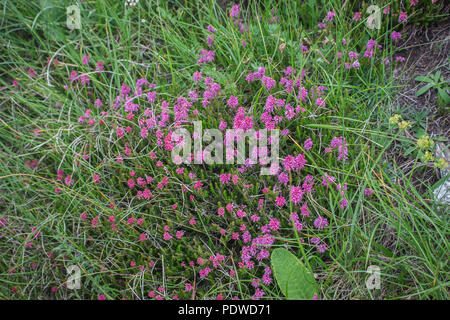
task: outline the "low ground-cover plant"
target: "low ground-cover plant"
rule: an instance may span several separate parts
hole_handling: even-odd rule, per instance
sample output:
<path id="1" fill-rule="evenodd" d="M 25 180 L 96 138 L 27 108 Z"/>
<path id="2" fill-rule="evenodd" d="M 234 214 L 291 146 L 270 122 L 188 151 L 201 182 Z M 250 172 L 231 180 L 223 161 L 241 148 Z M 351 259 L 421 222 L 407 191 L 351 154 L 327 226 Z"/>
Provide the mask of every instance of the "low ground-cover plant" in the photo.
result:
<path id="1" fill-rule="evenodd" d="M 404 155 L 407 156 L 411 154 L 422 161 L 422 163 L 431 165 L 437 168 L 445 170 L 448 168 L 448 164 L 442 154 L 435 158 L 436 151 L 434 142 L 426 132 L 421 127 L 411 128 L 415 130 L 414 135 L 408 131 L 412 126 L 412 122 L 401 119 L 403 118 L 398 114 L 396 114 L 389 119 L 389 123 L 393 126 L 398 127 L 399 131 L 404 133 L 406 140 L 401 141 L 405 151 Z M 434 139 L 447 142 L 447 138 L 443 137 L 437 137 Z"/>
<path id="2" fill-rule="evenodd" d="M 419 76 L 414 79 L 426 84 L 419 89 L 417 91 L 416 95 L 419 96 L 424 94 L 428 91 L 432 89 L 436 89 L 438 96 L 436 104 L 443 110 L 441 111 L 448 113 L 450 105 L 450 97 L 448 93 L 449 91 L 449 82 L 442 77 L 440 71 L 438 71 L 434 74 L 430 74 L 425 76 Z"/>
<path id="3" fill-rule="evenodd" d="M 447 297 L 447 222 L 388 162 L 384 153 L 401 134 L 385 130 L 390 114 L 382 107 L 390 101 L 394 86 L 389 76 L 391 66 L 402 62 L 392 47 L 399 35 L 392 31 L 366 29 L 363 14 L 333 1 L 323 6 L 309 2 L 311 21 L 298 19 L 306 14 L 303 7 L 273 6 L 270 2 L 246 7 L 235 4 L 223 11 L 217 4 L 141 3 L 135 6 L 93 0 L 83 5 L 82 12 L 93 11 L 98 23 L 50 40 L 36 18 L 41 9 L 36 4 L 8 3 L 2 55 L 3 91 L 1 138 L 2 151 L 0 243 L 1 296 L 7 298 L 176 299 L 260 299 L 289 297 L 290 286 L 272 268 L 271 255 L 288 250 L 282 257 L 297 259 L 305 279 L 313 277 L 317 283 L 298 298 L 358 298 Z M 172 138 L 177 127 L 193 132 L 193 121 L 200 121 L 203 128 L 253 130 L 280 130 L 280 165 L 268 176 L 259 175 L 263 163 L 250 163 L 251 155 L 265 153 L 260 147 L 247 151 L 244 164 L 205 164 L 203 151 L 189 156 L 200 164 L 174 163 L 171 152 L 181 141 Z M 365 286 L 368 266 L 377 264 L 382 271 L 383 288 L 373 290 Z M 82 272 L 80 289 L 68 288 L 67 268 L 74 265 Z M 395 16 L 396 25 L 407 22 Z M 10 26 L 17 25 L 20 35 Z"/>

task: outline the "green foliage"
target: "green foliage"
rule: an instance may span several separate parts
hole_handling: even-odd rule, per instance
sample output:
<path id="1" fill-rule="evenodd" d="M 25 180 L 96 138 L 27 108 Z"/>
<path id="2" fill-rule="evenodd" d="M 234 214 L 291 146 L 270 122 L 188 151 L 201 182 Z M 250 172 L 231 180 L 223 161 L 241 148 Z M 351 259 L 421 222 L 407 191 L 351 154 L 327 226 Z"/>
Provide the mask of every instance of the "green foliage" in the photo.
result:
<path id="1" fill-rule="evenodd" d="M 306 299 L 312 299 L 317 293 L 317 285 L 313 275 L 291 252 L 283 248 L 277 248 L 272 252 L 271 261 L 275 277 L 279 287 L 287 299 L 293 300 Z"/>
<path id="2" fill-rule="evenodd" d="M 416 91 L 416 96 L 420 96 L 433 88 L 437 90 L 438 97 L 437 102 L 438 107 L 440 107 L 442 111 L 448 113 L 450 104 L 450 97 L 448 93 L 449 91 L 449 81 L 444 79 L 439 70 L 434 74 L 429 74 L 425 76 L 418 76 L 414 79 L 417 81 L 428 83 Z"/>
<path id="3" fill-rule="evenodd" d="M 352 21 L 353 14 L 360 3 L 363 19 L 368 2 L 316 1 L 263 2 L 248 1 L 242 18 L 250 32 L 242 35 L 216 1 L 141 1 L 135 8 L 125 8 L 125 1 L 101 0 L 80 1 L 82 29 L 70 31 L 65 26 L 64 8 L 55 16 L 45 16 L 54 1 L 13 1 L 4 1 L 0 16 L 1 89 L 0 128 L 0 218 L 6 218 L 6 227 L 0 226 L 0 298 L 95 299 L 99 293 L 109 298 L 148 299 L 147 292 L 164 285 L 169 299 L 174 292 L 184 299 L 215 298 L 219 293 L 227 297 L 251 298 L 255 289 L 250 283 L 260 273 L 239 267 L 240 247 L 231 237 L 232 232 L 240 232 L 241 222 L 227 214 L 222 218 L 217 215 L 217 207 L 230 203 L 247 205 L 248 214 L 258 212 L 258 200 L 265 197 L 261 220 L 265 223 L 272 217 L 279 219 L 281 226 L 274 246 L 286 246 L 294 255 L 275 249 L 274 274 L 281 286 L 260 284 L 266 298 L 311 298 L 314 291 L 322 299 L 448 299 L 449 273 L 448 215 L 440 215 L 430 200 L 402 170 L 388 151 L 399 142 L 415 149 L 408 155 L 415 156 L 418 146 L 401 134 L 387 129 L 388 110 L 398 85 L 390 75 L 395 62 L 385 66 L 380 59 L 391 57 L 395 51 L 388 37 L 394 26 L 386 22 L 380 30 L 368 30 L 362 21 Z M 347 183 L 350 205 L 342 211 L 339 207 L 339 194 L 335 186 L 304 196 L 311 212 L 304 222 L 310 226 L 317 215 L 327 216 L 331 224 L 327 229 L 292 232 L 290 214 L 300 208 L 275 207 L 277 177 L 262 178 L 256 174 L 248 174 L 234 187 L 218 183 L 219 173 L 239 173 L 232 166 L 194 167 L 177 176 L 173 164 L 165 163 L 166 174 L 149 159 L 148 152 L 155 147 L 154 140 L 135 143 L 130 158 L 119 165 L 114 156 L 123 153 L 123 146 L 115 141 L 112 131 L 120 123 L 114 109 L 109 113 L 107 125 L 88 127 L 76 121 L 89 107 L 97 118 L 101 116 L 93 105 L 94 96 L 103 100 L 105 110 L 109 110 L 122 83 L 134 88 L 135 80 L 142 77 L 158 84 L 157 91 L 168 102 L 193 90 L 192 73 L 199 70 L 221 83 L 223 94 L 207 108 L 199 107 L 201 119 L 205 127 L 216 127 L 221 117 L 230 119 L 234 114 L 225 104 L 230 94 L 238 96 L 241 105 L 258 117 L 263 109 L 267 91 L 258 84 L 245 82 L 245 76 L 263 66 L 278 80 L 287 65 L 306 72 L 302 87 L 325 86 L 326 108 L 309 104 L 301 117 L 285 125 L 292 133 L 280 143 L 281 155 L 300 153 L 304 139 L 313 138 L 314 146 L 308 154 L 308 165 L 301 174 L 332 174 L 341 183 Z M 137 176 L 176 176 L 175 183 L 147 202 L 137 200 L 125 184 L 133 169 Z M 187 263 L 216 253 L 235 258 L 222 271 L 199 280 L 197 264 L 193 269 Z M 376 49 L 376 62 L 360 57 L 361 68 L 346 70 L 343 65 L 349 50 L 363 54 L 368 39 L 376 39 L 383 49 Z M 215 63 L 199 67 L 195 62 L 200 48 L 204 49 L 207 25 L 215 26 Z M 379 265 L 387 274 L 380 291 L 365 290 L 365 272 L 367 265 Z M 338 162 L 335 155 L 323 151 L 334 136 L 344 136 L 348 142 L 349 160 Z M 78 264 L 82 269 L 83 289 L 70 291 L 63 287 L 67 265 Z M 192 172 L 209 184 L 192 200 L 176 186 L 191 183 L 188 174 Z M 69 83 L 71 70 L 91 74 L 89 89 Z M 185 238 L 166 243 L 161 237 L 165 224 L 172 230 L 184 229 Z M 74 173 L 75 185 L 70 187 L 56 181 L 57 169 Z M 321 255 L 307 239 L 318 236 L 330 247 Z M 331 9 L 336 9 L 336 18 L 325 30 L 316 28 Z M 84 210 L 91 219 L 100 215 L 99 228 L 92 228 L 89 221 L 81 221 L 80 215 Z M 59 23 L 64 36 L 53 35 L 46 25 L 49 20 Z M 121 233 L 112 232 L 107 218 L 114 214 Z M 127 218 L 144 217 L 144 225 L 128 227 Z M 24 244 L 33 237 L 33 227 L 42 232 L 32 248 Z M 196 278 L 195 292 L 185 292 L 185 284 Z M 93 72 L 97 61 L 104 61 L 105 73 Z M 93 173 L 99 173 L 103 179 L 99 185 L 92 182 Z M 138 240 L 140 232 L 153 236 L 144 243 Z M 82 65 L 81 57 L 91 55 L 91 65 Z M 138 130 L 135 122 L 121 119 L 124 124 Z M 28 167 L 26 162 L 37 159 L 37 168 Z M 281 22 L 272 23 L 272 8 Z M 60 63 L 48 65 L 47 58 L 58 59 Z M 375 192 L 369 197 L 364 196 L 365 187 Z M 110 198 L 117 202 L 114 210 L 108 206 Z M 38 76 L 32 78 L 27 72 L 32 67 Z M 321 275 L 315 284 L 311 271 Z M 428 191 L 429 186 L 420 180 L 419 186 Z M 259 191 L 266 187 L 270 190 L 264 197 Z M 300 51 L 302 45 L 308 45 L 309 52 Z M 92 157 L 87 160 L 80 156 L 85 152 Z M 256 227 L 250 223 L 246 226 L 253 232 Z M 61 193 L 55 193 L 55 186 L 61 186 Z M 19 88 L 11 85 L 16 78 Z M 301 257 L 309 270 L 295 256 Z M 295 101 L 294 92 L 287 98 Z M 342 38 L 350 40 L 344 47 Z M 138 264 L 130 267 L 130 259 Z M 195 217 L 196 225 L 188 223 Z M 228 276 L 232 269 L 236 277 Z M 144 149 L 142 155 L 134 151 Z"/>

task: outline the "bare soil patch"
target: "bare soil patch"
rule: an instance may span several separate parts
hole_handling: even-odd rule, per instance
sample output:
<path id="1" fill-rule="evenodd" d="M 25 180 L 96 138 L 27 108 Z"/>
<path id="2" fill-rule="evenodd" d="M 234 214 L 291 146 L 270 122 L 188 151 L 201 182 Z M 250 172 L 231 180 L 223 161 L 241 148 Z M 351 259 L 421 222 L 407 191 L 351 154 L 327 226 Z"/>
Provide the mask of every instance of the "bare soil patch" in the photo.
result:
<path id="1" fill-rule="evenodd" d="M 450 43 L 450 20 L 434 23 L 429 26 L 411 25 L 407 25 L 403 31 L 403 38 L 399 45 L 400 50 L 397 54 L 406 58 L 405 64 L 396 68 L 393 75 L 402 87 L 396 99 L 395 104 L 402 108 L 406 108 L 412 111 L 429 111 L 429 117 L 427 117 L 427 131 L 436 135 L 450 137 L 450 119 L 449 114 L 443 114 L 436 105 L 437 97 L 437 91 L 433 89 L 418 97 L 416 95 L 417 90 L 425 84 L 414 80 L 416 76 L 434 73 L 439 70 L 446 80 L 450 79 L 449 57 Z M 450 6 L 444 11 L 449 12 Z"/>

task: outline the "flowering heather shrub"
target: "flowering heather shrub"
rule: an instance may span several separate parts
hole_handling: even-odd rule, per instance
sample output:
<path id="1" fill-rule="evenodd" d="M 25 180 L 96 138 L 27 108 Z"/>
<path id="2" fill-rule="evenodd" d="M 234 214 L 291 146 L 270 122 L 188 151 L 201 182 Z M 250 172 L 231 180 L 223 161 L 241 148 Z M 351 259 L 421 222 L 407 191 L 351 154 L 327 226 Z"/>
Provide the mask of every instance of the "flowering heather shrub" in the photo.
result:
<path id="1" fill-rule="evenodd" d="M 131 64 L 132 72 L 125 71 L 117 65 L 125 60 L 97 54 L 93 48 L 79 47 L 80 57 L 54 53 L 47 64 L 24 70 L 11 80 L 9 89 L 39 121 L 26 126 L 17 134 L 29 136 L 33 152 L 22 159 L 24 176 L 19 188 L 37 204 L 31 211 L 47 207 L 62 224 L 55 225 L 47 220 L 41 223 L 29 218 L 21 227 L 24 256 L 30 257 L 26 265 L 11 264 L 10 274 L 27 270 L 30 263 L 33 270 L 54 266 L 63 276 L 53 277 L 48 269 L 43 269 L 52 292 L 66 286 L 64 265 L 79 264 L 87 274 L 101 274 L 84 283 L 93 289 L 82 293 L 86 297 L 97 299 L 261 299 L 279 297 L 270 257 L 275 247 L 287 247 L 298 256 L 308 257 L 310 270 L 320 274 L 335 264 L 336 254 L 329 251 L 345 245 L 335 236 L 358 221 L 349 219 L 350 212 L 362 210 L 361 203 L 383 195 L 368 184 L 363 162 L 354 162 L 360 155 L 371 152 L 359 135 L 339 126 L 357 111 L 358 90 L 352 90 L 350 86 L 362 86 L 361 77 L 395 62 L 385 45 L 376 35 L 363 40 L 333 35 L 331 29 L 341 18 L 357 24 L 362 15 L 359 11 L 346 16 L 337 10 L 326 11 L 304 38 L 289 42 L 281 31 L 284 27 L 275 11 L 264 26 L 267 39 L 258 30 L 258 20 L 237 4 L 229 8 L 227 20 L 200 26 L 198 46 L 188 54 L 174 55 L 173 65 L 163 64 L 150 72 L 138 60 Z M 171 151 L 185 142 L 174 135 L 175 129 L 183 127 L 193 133 L 193 121 L 200 121 L 204 128 L 255 130 L 255 138 L 260 139 L 260 129 L 280 130 L 280 164 L 272 169 L 270 176 L 259 176 L 264 161 L 251 162 L 255 155 L 266 155 L 269 147 L 250 150 L 244 155 L 244 164 L 207 165 L 172 161 Z M 45 102 L 45 111 L 26 105 L 23 99 L 40 99 L 39 87 L 51 94 Z M 0 228 L 11 227 L 21 223 L 18 219 L 1 217 Z M 327 278 L 319 276 L 319 288 L 316 297 L 324 298 Z M 168 79 L 165 74 L 171 67 L 181 74 L 179 81 Z M 400 32 L 390 31 L 388 39 L 394 43 L 402 37 Z M 204 161 L 206 153 L 189 154 L 191 160 Z M 131 288 L 135 279 L 143 279 L 142 291 Z M 408 22 L 406 12 L 399 12 L 398 23 Z M 267 58 L 262 52 L 273 48 L 273 60 Z M 328 77 L 324 72 L 328 67 L 339 76 Z M 366 245 L 365 238 L 358 233 L 359 245 Z M 45 256 L 46 266 L 38 262 L 39 256 Z M 224 135 L 224 145 L 235 142 Z M 203 138 L 192 134 L 194 141 Z M 226 41 L 234 41 L 231 49 Z M 236 151 L 226 157 L 238 156 Z M 279 41 L 287 41 L 281 48 Z M 174 44 L 169 50 L 178 50 Z"/>

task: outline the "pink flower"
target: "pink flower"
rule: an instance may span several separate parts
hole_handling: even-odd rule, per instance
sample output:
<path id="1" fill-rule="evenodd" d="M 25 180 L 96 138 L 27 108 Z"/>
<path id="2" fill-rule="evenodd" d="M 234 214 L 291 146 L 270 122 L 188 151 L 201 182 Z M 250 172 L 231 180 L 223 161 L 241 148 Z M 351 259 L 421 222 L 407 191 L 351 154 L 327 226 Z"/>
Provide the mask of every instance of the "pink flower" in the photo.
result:
<path id="1" fill-rule="evenodd" d="M 289 155 L 285 157 L 283 164 L 284 168 L 286 171 L 290 171 L 295 168 L 295 160 L 294 156 L 290 155 Z"/>
<path id="2" fill-rule="evenodd" d="M 182 239 L 182 238 L 184 234 L 184 232 L 182 231 L 177 231 L 175 237 L 178 239 Z"/>
<path id="3" fill-rule="evenodd" d="M 106 300 L 106 296 L 104 294 L 100 294 L 99 296 L 98 294 L 97 300 Z"/>
<path id="4" fill-rule="evenodd" d="M 129 188 L 132 189 L 133 189 L 135 185 L 135 181 L 131 178 L 129 178 L 127 182 Z"/>
<path id="5" fill-rule="evenodd" d="M 351 51 L 348 53 L 349 58 L 352 60 L 354 60 L 358 58 L 359 56 L 359 54 L 357 52 Z"/>
<path id="6" fill-rule="evenodd" d="M 164 231 L 163 238 L 163 239 L 167 241 L 171 239 L 173 237 L 169 234 L 170 233 L 166 231 L 165 233 Z"/>
<path id="7" fill-rule="evenodd" d="M 342 210 L 346 207 L 348 206 L 348 200 L 344 197 L 343 197 L 340 203 L 340 209 Z"/>
<path id="8" fill-rule="evenodd" d="M 328 226 L 328 220 L 325 218 L 320 216 L 314 220 L 314 226 L 318 229 L 322 230 L 323 228 Z"/>
<path id="9" fill-rule="evenodd" d="M 95 106 L 98 108 L 102 106 L 103 104 L 100 99 L 97 98 L 94 103 L 94 107 Z"/>
<path id="10" fill-rule="evenodd" d="M 276 219 L 272 218 L 269 223 L 269 228 L 273 231 L 277 231 L 280 227 L 280 221 Z"/>
<path id="11" fill-rule="evenodd" d="M 58 181 L 62 181 L 64 175 L 64 171 L 62 170 L 58 170 L 57 173 L 57 179 Z"/>
<path id="12" fill-rule="evenodd" d="M 96 183 L 100 182 L 100 175 L 96 174 L 94 174 L 93 177 L 93 182 Z"/>
<path id="13" fill-rule="evenodd" d="M 315 102 L 316 105 L 321 107 L 325 107 L 325 101 L 320 97 L 318 97 Z"/>
<path id="14" fill-rule="evenodd" d="M 264 75 L 261 80 L 263 84 L 266 88 L 269 91 L 275 87 L 276 83 L 277 82 L 273 79 Z"/>
<path id="15" fill-rule="evenodd" d="M 239 102 L 238 103 L 238 98 L 234 96 L 230 96 L 230 97 L 227 103 L 230 108 L 236 108 L 238 106 Z"/>
<path id="16" fill-rule="evenodd" d="M 203 78 L 203 74 L 200 72 L 194 72 L 193 77 L 194 81 L 198 84 L 201 79 Z"/>
<path id="17" fill-rule="evenodd" d="M 227 122 L 225 122 L 221 120 L 219 125 L 219 129 L 223 131 L 224 130 L 227 128 Z"/>
<path id="18" fill-rule="evenodd" d="M 208 47 L 210 47 L 211 48 L 213 44 L 214 40 L 214 35 L 210 35 L 208 36 L 207 37 L 207 43 Z"/>
<path id="19" fill-rule="evenodd" d="M 329 176 L 326 172 L 324 177 L 323 175 L 322 178 L 322 184 L 326 187 L 328 188 L 329 187 L 329 183 L 334 183 L 336 178 L 332 176 Z"/>
<path id="20" fill-rule="evenodd" d="M 393 31 L 391 34 L 391 38 L 395 41 L 401 38 L 402 36 L 400 32 Z"/>
<path id="21" fill-rule="evenodd" d="M 66 176 L 65 180 L 65 184 L 69 186 L 73 185 L 74 184 L 74 180 L 73 180 L 71 175 L 70 174 Z"/>
<path id="22" fill-rule="evenodd" d="M 220 177 L 220 182 L 223 184 L 225 184 L 229 182 L 231 178 L 231 174 L 221 174 Z"/>
<path id="23" fill-rule="evenodd" d="M 200 269 L 199 274 L 201 278 L 206 278 L 211 271 L 212 270 L 208 267 L 207 267 L 203 269 Z"/>
<path id="24" fill-rule="evenodd" d="M 305 150 L 310 150 L 312 148 L 313 144 L 312 140 L 309 138 L 304 142 L 304 146 Z"/>
<path id="25" fill-rule="evenodd" d="M 316 246 L 317 250 L 321 253 L 324 253 L 327 249 L 327 247 L 325 243 L 321 243 L 323 244 L 320 244 Z"/>
<path id="26" fill-rule="evenodd" d="M 262 289 L 258 288 L 256 288 L 255 293 L 252 297 L 252 300 L 258 300 L 265 295 L 265 293 Z"/>
<path id="27" fill-rule="evenodd" d="M 97 68 L 95 69 L 100 72 L 104 71 L 104 66 L 102 61 L 98 61 L 96 64 Z"/>
<path id="28" fill-rule="evenodd" d="M 147 239 L 146 238 L 145 234 L 141 233 L 139 237 L 139 239 L 142 243 L 143 242 Z"/>
<path id="29" fill-rule="evenodd" d="M 124 136 L 125 131 L 124 130 L 122 127 L 118 127 L 116 130 L 116 134 L 119 139 L 123 138 Z"/>
<path id="30" fill-rule="evenodd" d="M 305 204 L 307 203 L 303 204 L 301 208 L 301 212 L 302 216 L 305 216 L 306 217 L 310 215 L 310 213 L 309 213 L 307 204 Z"/>
<path id="31" fill-rule="evenodd" d="M 400 12 L 398 20 L 399 23 L 406 23 L 407 21 L 408 15 L 407 17 L 407 12 Z"/>
<path id="32" fill-rule="evenodd" d="M 291 199 L 292 203 L 297 204 L 301 202 L 302 201 L 303 193 L 304 193 L 301 187 L 298 187 L 294 186 L 292 187 L 291 188 Z"/>
<path id="33" fill-rule="evenodd" d="M 277 197 L 275 201 L 277 206 L 282 207 L 283 207 L 286 202 L 285 198 L 282 196 L 278 196 L 280 197 Z"/>
<path id="34" fill-rule="evenodd" d="M 233 18 L 238 18 L 240 9 L 240 5 L 238 3 L 237 5 L 233 5 L 233 6 L 230 11 L 230 17 Z"/>
<path id="35" fill-rule="evenodd" d="M 91 56 L 85 55 L 84 55 L 82 59 L 83 64 L 87 65 L 89 63 L 90 57 Z"/>
<path id="36" fill-rule="evenodd" d="M 215 51 L 210 51 L 203 49 L 202 49 L 199 55 L 199 60 L 198 58 L 197 64 L 201 65 L 214 60 L 215 55 Z"/>
<path id="37" fill-rule="evenodd" d="M 91 225 L 93 228 L 97 228 L 99 223 L 99 216 L 97 216 L 91 221 Z"/>
<path id="38" fill-rule="evenodd" d="M 331 10 L 333 11 L 329 11 L 327 14 L 327 16 L 326 20 L 331 21 L 332 21 L 335 15 L 335 10 Z"/>

